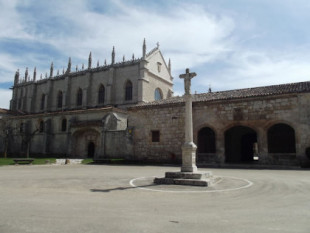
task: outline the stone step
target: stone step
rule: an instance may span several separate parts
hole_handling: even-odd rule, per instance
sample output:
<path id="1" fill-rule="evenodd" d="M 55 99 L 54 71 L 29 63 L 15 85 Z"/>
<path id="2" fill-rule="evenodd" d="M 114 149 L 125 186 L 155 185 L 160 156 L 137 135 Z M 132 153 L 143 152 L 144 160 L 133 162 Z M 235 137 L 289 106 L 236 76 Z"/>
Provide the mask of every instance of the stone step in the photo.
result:
<path id="1" fill-rule="evenodd" d="M 182 185 L 199 186 L 208 186 L 212 185 L 213 181 L 213 179 L 187 179 L 169 178 L 155 178 L 154 181 L 155 184 L 160 184 L 177 185 Z"/>
<path id="2" fill-rule="evenodd" d="M 165 178 L 183 179 L 204 179 L 211 178 L 212 176 L 212 172 L 179 172 L 166 172 L 165 174 Z"/>

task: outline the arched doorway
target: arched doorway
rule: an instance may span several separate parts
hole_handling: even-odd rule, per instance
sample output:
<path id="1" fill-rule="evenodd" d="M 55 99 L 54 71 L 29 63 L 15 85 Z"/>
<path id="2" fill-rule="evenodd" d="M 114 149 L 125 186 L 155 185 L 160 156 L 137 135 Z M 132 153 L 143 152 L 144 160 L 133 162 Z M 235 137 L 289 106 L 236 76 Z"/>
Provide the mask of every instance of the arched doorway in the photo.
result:
<path id="1" fill-rule="evenodd" d="M 197 161 L 200 162 L 214 162 L 215 158 L 216 147 L 215 144 L 215 133 L 212 129 L 208 127 L 203 127 L 205 128 L 201 128 L 198 132 L 197 139 L 197 147 L 198 145 L 197 152 Z"/>
<path id="2" fill-rule="evenodd" d="M 95 146 L 94 142 L 89 142 L 88 145 L 88 152 L 87 157 L 89 158 L 93 158 L 95 154 Z"/>
<path id="3" fill-rule="evenodd" d="M 286 124 L 280 123 L 281 124 L 276 124 L 269 128 L 268 133 L 268 152 L 271 153 L 296 153 L 295 130 L 292 127 Z"/>
<path id="4" fill-rule="evenodd" d="M 253 161 L 253 155 L 254 153 L 253 148 L 253 144 L 257 142 L 257 136 L 256 132 L 252 129 L 248 127 L 242 126 L 236 126 L 229 129 L 225 132 L 225 150 L 226 162 L 249 162 Z"/>
<path id="5" fill-rule="evenodd" d="M 93 158 L 97 156 L 98 152 L 99 150 L 100 152 L 100 145 L 99 143 L 100 135 L 96 130 L 90 129 L 82 129 L 77 131 L 73 134 L 72 141 L 72 150 L 71 154 L 72 158 L 73 156 L 77 158 Z"/>

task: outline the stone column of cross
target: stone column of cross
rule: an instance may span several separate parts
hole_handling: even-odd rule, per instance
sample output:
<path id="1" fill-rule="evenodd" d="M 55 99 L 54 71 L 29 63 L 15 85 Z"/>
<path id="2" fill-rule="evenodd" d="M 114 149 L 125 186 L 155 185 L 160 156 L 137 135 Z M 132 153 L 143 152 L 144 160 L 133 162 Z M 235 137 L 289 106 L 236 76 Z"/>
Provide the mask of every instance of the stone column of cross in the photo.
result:
<path id="1" fill-rule="evenodd" d="M 184 94 L 185 102 L 185 142 L 183 146 L 182 147 L 182 165 L 181 172 L 195 172 L 197 171 L 196 160 L 196 152 L 197 146 L 194 144 L 193 139 L 193 134 L 192 113 L 192 99 L 190 87 L 191 87 L 191 79 L 196 76 L 196 73 L 190 73 L 189 69 L 186 69 L 186 73 L 185 74 L 181 74 L 179 77 L 184 80 L 185 96 Z"/>

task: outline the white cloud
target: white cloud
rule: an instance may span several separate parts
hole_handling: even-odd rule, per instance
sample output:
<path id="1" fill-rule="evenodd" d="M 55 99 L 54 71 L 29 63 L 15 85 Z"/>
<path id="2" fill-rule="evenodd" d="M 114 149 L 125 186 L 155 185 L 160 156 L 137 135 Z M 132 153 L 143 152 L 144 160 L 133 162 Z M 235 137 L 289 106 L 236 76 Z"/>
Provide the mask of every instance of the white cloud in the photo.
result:
<path id="1" fill-rule="evenodd" d="M 185 3 L 176 3 L 173 7 L 162 10 L 153 10 L 123 1 L 108 2 L 107 8 L 104 12 L 94 11 L 89 8 L 88 2 L 82 0 L 70 1 L 54 1 L 44 2 L 28 1 L 28 6 L 18 1 L 0 1 L 0 38 L 19 38 L 21 44 L 31 42 L 39 46 L 44 45 L 60 54 L 54 58 L 49 58 L 50 54 L 43 49 L 30 51 L 21 57 L 17 54 L 2 53 L 0 56 L 1 82 L 13 81 L 15 71 L 23 61 L 24 67 L 28 66 L 30 74 L 35 66 L 37 66 L 38 74 L 48 72 L 50 63 L 54 59 L 55 71 L 67 66 L 67 57 L 72 56 L 73 68 L 77 63 L 81 68 L 81 62 L 87 63 L 89 51 L 93 53 L 93 66 L 99 58 L 102 65 L 105 59 L 110 62 L 112 46 L 116 46 L 116 54 L 117 60 L 121 60 L 124 54 L 129 59 L 134 52 L 136 58 L 142 56 L 142 40 L 146 37 L 148 50 L 154 48 L 158 40 L 161 45 L 161 49 L 166 59 L 171 58 L 175 87 L 175 93 L 183 93 L 183 84 L 178 77 L 187 68 L 200 70 L 196 79 L 195 77 L 193 90 L 206 91 L 211 83 L 213 89 L 226 89 L 259 86 L 279 83 L 309 80 L 310 69 L 308 65 L 310 58 L 305 55 L 309 48 L 296 51 L 268 51 L 262 46 L 255 51 L 246 46 L 250 40 L 252 45 L 265 38 L 264 31 L 255 30 L 259 23 L 250 17 L 250 12 L 246 12 L 242 17 L 238 18 L 238 10 L 231 8 L 229 16 L 219 10 L 215 13 L 209 8 L 191 2 Z M 44 13 L 33 12 L 27 13 L 17 11 L 19 4 L 32 11 L 31 3 L 39 7 L 35 11 L 44 11 Z M 213 64 L 217 67 L 210 70 L 203 68 L 209 64 Z M 57 19 L 58 24 L 51 23 L 53 19 Z M 21 70 L 22 75 L 25 70 Z"/>
<path id="2" fill-rule="evenodd" d="M 206 90 L 210 83 L 217 90 L 222 90 L 243 88 L 288 83 L 306 81 L 310 80 L 310 67 L 309 65 L 310 57 L 300 52 L 292 52 L 287 54 L 284 52 L 278 53 L 263 51 L 250 51 L 245 50 L 236 52 L 228 58 L 228 67 L 224 67 L 216 73 L 216 75 L 207 81 L 202 78 L 196 81 Z"/>
<path id="3" fill-rule="evenodd" d="M 1 0 L 0 3 L 0 13 L 1 17 L 0 24 L 0 38 L 15 38 L 30 39 L 33 37 L 25 31 L 25 26 L 22 19 L 20 14 L 17 12 L 16 8 L 19 2 L 20 1 L 14 0 L 7 1 L 5 0 Z"/>
<path id="4" fill-rule="evenodd" d="M 1 98 L 0 99 L 0 108 L 10 109 L 9 108 L 10 102 L 12 95 L 12 91 L 10 90 L 4 89 L 0 89 Z"/>

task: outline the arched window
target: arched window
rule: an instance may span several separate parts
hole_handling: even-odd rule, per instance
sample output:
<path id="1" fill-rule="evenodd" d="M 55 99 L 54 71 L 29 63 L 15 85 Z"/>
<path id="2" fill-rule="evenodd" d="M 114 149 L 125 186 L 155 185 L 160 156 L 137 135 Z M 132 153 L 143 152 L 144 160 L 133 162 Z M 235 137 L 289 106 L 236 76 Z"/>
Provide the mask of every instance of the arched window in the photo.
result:
<path id="1" fill-rule="evenodd" d="M 42 94 L 41 99 L 40 109 L 43 110 L 45 107 L 45 94 Z"/>
<path id="2" fill-rule="evenodd" d="M 103 104 L 105 99 L 105 87 L 102 85 L 100 85 L 98 93 L 98 104 Z"/>
<path id="3" fill-rule="evenodd" d="M 77 106 L 81 106 L 82 105 L 83 93 L 81 88 L 79 88 L 77 94 Z"/>
<path id="4" fill-rule="evenodd" d="M 20 123 L 20 133 L 23 133 L 24 131 L 24 123 Z"/>
<path id="5" fill-rule="evenodd" d="M 127 81 L 126 85 L 125 86 L 125 100 L 132 100 L 132 85 L 131 81 Z"/>
<path id="6" fill-rule="evenodd" d="M 42 119 L 39 123 L 39 132 L 44 132 L 44 122 Z"/>
<path id="7" fill-rule="evenodd" d="M 215 133 L 212 129 L 208 127 L 203 127 L 205 128 L 200 129 L 198 133 L 198 153 L 214 153 L 216 152 L 215 139 Z"/>
<path id="8" fill-rule="evenodd" d="M 154 96 L 155 100 L 159 100 L 163 99 L 162 92 L 160 88 L 156 88 L 155 91 L 155 92 Z"/>
<path id="9" fill-rule="evenodd" d="M 61 126 L 61 131 L 65 132 L 67 129 L 67 120 L 66 119 L 62 119 Z"/>
<path id="10" fill-rule="evenodd" d="M 63 96 L 63 95 L 62 91 L 59 91 L 57 97 L 57 106 L 58 108 L 62 108 Z"/>
<path id="11" fill-rule="evenodd" d="M 295 137 L 295 133 L 294 129 L 290 126 L 289 125 L 280 123 L 281 124 L 276 124 L 269 128 L 268 133 L 268 152 L 271 153 L 296 153 Z"/>

